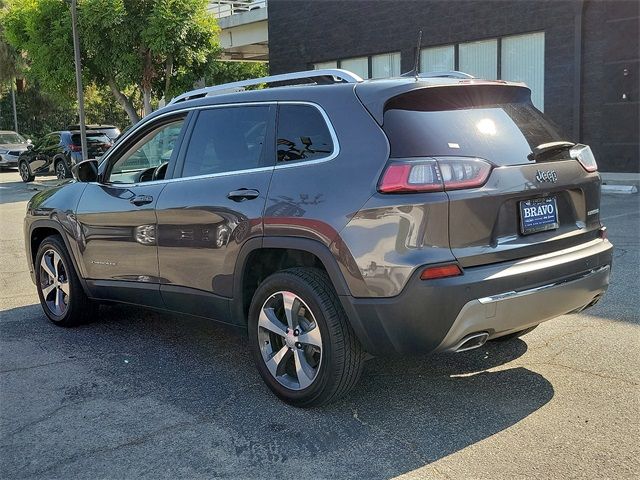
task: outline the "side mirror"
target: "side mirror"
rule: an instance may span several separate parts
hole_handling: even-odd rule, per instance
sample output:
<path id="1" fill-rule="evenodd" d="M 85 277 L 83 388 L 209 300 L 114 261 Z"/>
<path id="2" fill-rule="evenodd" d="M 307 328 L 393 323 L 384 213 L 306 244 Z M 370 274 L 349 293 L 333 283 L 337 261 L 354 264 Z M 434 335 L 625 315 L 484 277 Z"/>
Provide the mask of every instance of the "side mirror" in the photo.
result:
<path id="1" fill-rule="evenodd" d="M 33 144 L 29 143 L 27 145 L 27 149 L 30 150 L 32 150 L 34 148 Z"/>
<path id="2" fill-rule="evenodd" d="M 96 182 L 98 179 L 98 162 L 94 159 L 83 161 L 75 165 L 72 169 L 72 173 L 75 179 L 81 182 Z"/>

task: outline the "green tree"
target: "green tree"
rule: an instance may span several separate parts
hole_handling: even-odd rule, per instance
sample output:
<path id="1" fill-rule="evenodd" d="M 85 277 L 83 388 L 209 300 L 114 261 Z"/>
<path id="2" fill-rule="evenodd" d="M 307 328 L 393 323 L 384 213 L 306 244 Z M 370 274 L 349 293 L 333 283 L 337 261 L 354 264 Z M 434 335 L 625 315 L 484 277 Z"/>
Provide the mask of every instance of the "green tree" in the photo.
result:
<path id="1" fill-rule="evenodd" d="M 207 12 L 208 0 L 80 0 L 79 5 L 79 26 L 82 48 L 83 73 L 86 82 L 109 86 L 112 94 L 127 113 L 132 123 L 140 120 L 133 101 L 136 95 L 141 95 L 145 115 L 151 112 L 153 99 L 168 95 L 173 84 L 182 85 L 185 77 L 205 74 L 207 60 L 217 47 L 217 28 L 214 17 Z M 30 74 L 39 80 L 44 89 L 63 95 L 72 95 L 74 80 L 70 11 L 64 0 L 11 0 L 9 11 L 3 18 L 9 43 L 28 56 Z M 130 86 L 135 86 L 138 92 L 130 93 Z"/>

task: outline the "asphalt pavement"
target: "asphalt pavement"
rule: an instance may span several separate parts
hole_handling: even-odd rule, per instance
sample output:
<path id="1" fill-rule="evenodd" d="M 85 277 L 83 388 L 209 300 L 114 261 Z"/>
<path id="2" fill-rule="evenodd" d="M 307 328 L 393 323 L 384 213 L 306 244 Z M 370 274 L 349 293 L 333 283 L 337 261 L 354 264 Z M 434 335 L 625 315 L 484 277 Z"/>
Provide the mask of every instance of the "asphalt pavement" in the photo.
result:
<path id="1" fill-rule="evenodd" d="M 262 383 L 250 359 L 245 337 L 210 321 L 118 306 L 102 307 L 100 315 L 90 323 L 74 329 L 56 328 L 43 314 L 28 273 L 22 235 L 22 220 L 27 199 L 43 186 L 22 184 L 16 172 L 0 172 L 0 478 L 284 478 L 343 479 L 434 478 L 438 479 L 587 478 L 637 478 L 640 473 L 640 208 L 638 195 L 604 195 L 601 211 L 615 249 L 613 282 L 605 298 L 591 310 L 551 320 L 518 341 L 490 343 L 480 349 L 458 354 L 370 360 L 361 381 L 349 397 L 323 408 L 303 410 L 287 406 L 275 398 Z"/>

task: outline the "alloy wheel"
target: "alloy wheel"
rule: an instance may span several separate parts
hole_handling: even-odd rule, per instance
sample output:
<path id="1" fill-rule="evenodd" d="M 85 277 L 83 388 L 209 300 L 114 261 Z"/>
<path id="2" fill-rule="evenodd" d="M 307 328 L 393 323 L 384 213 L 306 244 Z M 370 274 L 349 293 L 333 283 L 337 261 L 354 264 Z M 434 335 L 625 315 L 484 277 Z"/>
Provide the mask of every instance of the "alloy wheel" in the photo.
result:
<path id="1" fill-rule="evenodd" d="M 286 291 L 279 291 L 270 296 L 262 306 L 258 321 L 258 340 L 263 360 L 270 374 L 282 385 L 291 390 L 302 390 L 310 386 L 317 377 L 322 359 L 322 339 L 319 327 L 312 312 L 305 302 L 294 293 Z"/>
<path id="2" fill-rule="evenodd" d="M 70 291 L 69 278 L 66 266 L 60 254 L 53 249 L 49 249 L 41 256 L 40 267 L 40 287 L 44 301 L 50 312 L 59 317 L 64 315 L 68 309 L 70 297 Z"/>
<path id="3" fill-rule="evenodd" d="M 26 182 L 29 178 L 29 169 L 28 165 L 24 162 L 21 162 L 19 168 L 20 175 L 22 180 Z"/>
<path id="4" fill-rule="evenodd" d="M 62 161 L 59 161 L 56 165 L 56 175 L 59 180 L 63 180 L 63 179 L 67 178 L 66 169 Z"/>

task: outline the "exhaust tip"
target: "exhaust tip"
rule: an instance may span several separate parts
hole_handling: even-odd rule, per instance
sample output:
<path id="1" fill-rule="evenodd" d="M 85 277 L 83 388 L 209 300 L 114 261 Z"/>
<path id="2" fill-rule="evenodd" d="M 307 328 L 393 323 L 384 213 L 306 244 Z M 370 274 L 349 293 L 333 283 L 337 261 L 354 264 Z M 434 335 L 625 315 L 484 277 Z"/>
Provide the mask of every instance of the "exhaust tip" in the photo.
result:
<path id="1" fill-rule="evenodd" d="M 485 344 L 489 336 L 488 332 L 481 332 L 472 334 L 466 336 L 450 349 L 457 353 L 466 351 L 474 349 L 480 347 Z"/>

